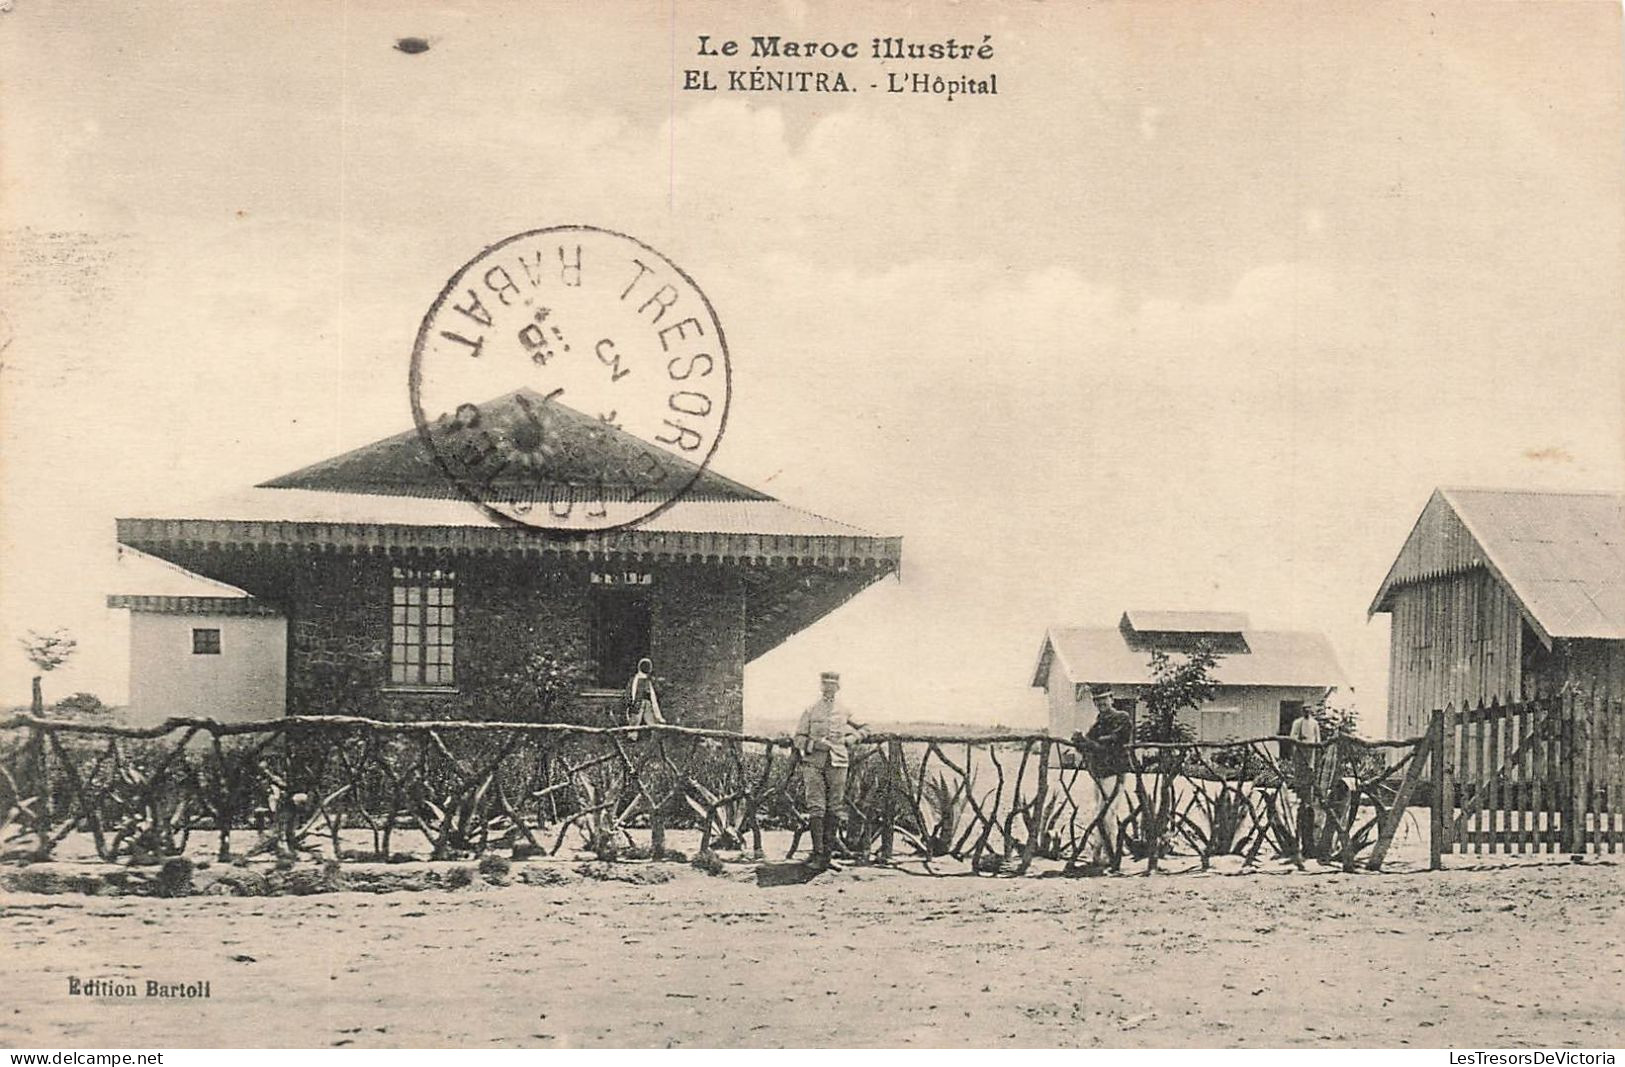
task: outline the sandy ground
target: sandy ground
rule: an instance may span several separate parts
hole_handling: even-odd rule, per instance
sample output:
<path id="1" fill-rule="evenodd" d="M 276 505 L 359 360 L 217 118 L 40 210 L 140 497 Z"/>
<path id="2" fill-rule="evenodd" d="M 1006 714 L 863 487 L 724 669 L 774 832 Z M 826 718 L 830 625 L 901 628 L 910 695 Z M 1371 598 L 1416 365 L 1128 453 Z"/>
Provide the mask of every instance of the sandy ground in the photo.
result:
<path id="1" fill-rule="evenodd" d="M 822 875 L 810 884 L 760 887 L 747 865 L 713 878 L 683 866 L 668 884 L 583 882 L 373 895 L 352 892 L 306 897 L 157 899 L 0 895 L 5 993 L 0 1043 L 10 1047 L 335 1046 L 1442 1046 L 1617 1046 L 1625 1042 L 1625 868 L 1604 858 L 1580 865 L 1553 858 L 1476 865 L 1463 856 L 1444 873 L 1188 875 L 1099 879 L 928 877 L 917 871 L 860 868 Z M 68 977 L 211 982 L 209 1000 L 99 999 L 68 996 Z"/>

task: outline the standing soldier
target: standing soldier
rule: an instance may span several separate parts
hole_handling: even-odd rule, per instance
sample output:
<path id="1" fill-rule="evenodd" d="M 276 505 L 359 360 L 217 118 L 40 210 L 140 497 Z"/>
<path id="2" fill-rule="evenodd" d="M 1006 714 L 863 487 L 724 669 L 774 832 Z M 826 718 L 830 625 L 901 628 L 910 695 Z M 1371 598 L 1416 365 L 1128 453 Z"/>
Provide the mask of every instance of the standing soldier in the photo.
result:
<path id="1" fill-rule="evenodd" d="M 821 697 L 801 714 L 793 739 L 796 748 L 803 758 L 803 780 L 809 812 L 812 847 L 809 863 L 820 869 L 832 866 L 832 854 L 846 818 L 844 799 L 851 746 L 863 737 L 863 727 L 852 720 L 846 708 L 835 700 L 839 687 L 839 674 L 827 671 L 820 674 Z"/>
<path id="2" fill-rule="evenodd" d="M 1320 756 L 1321 730 L 1312 708 L 1306 704 L 1290 728 L 1291 750 L 1289 761 L 1289 779 L 1297 793 L 1298 804 L 1297 821 L 1298 865 L 1302 865 L 1304 859 L 1317 853 L 1316 782 Z"/>
<path id="3" fill-rule="evenodd" d="M 1120 869 L 1120 856 L 1117 851 L 1119 826 L 1115 806 L 1122 787 L 1123 776 L 1130 770 L 1129 747 L 1132 737 L 1133 721 L 1130 715 L 1114 706 L 1111 687 L 1103 684 L 1089 687 L 1098 714 L 1087 732 L 1074 734 L 1073 740 L 1081 749 L 1094 786 L 1095 798 L 1095 831 L 1090 840 L 1090 859 L 1083 869 L 1086 874 L 1099 874 Z"/>

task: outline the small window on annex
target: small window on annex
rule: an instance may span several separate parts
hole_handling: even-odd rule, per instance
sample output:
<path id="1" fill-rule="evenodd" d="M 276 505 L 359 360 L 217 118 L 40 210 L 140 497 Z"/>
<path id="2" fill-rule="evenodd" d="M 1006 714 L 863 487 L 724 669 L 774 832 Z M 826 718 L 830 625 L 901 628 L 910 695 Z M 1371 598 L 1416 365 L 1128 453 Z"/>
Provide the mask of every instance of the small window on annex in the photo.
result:
<path id="1" fill-rule="evenodd" d="M 412 568 L 395 566 L 392 575 L 390 665 L 390 682 L 396 685 L 450 687 L 455 684 L 454 662 L 455 572 L 441 568 Z"/>
<path id="2" fill-rule="evenodd" d="M 217 628 L 193 628 L 192 633 L 192 651 L 194 655 L 221 655 L 221 631 Z"/>

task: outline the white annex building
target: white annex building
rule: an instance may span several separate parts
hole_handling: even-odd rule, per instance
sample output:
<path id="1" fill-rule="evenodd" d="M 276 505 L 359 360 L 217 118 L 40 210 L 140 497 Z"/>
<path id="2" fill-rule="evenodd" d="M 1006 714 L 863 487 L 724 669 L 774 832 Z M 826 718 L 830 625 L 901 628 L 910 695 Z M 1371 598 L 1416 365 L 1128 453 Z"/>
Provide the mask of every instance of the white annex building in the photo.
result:
<path id="1" fill-rule="evenodd" d="M 1302 707 L 1320 702 L 1345 681 L 1329 640 L 1319 632 L 1254 630 L 1245 614 L 1220 612 L 1125 611 L 1117 627 L 1051 627 L 1045 634 L 1031 685 L 1046 690 L 1051 735 L 1068 736 L 1091 725 L 1096 715 L 1090 687 L 1110 686 L 1115 704 L 1133 714 L 1137 710 L 1139 690 L 1150 683 L 1151 652 L 1188 653 L 1204 641 L 1220 655 L 1213 674 L 1219 683 L 1212 701 L 1200 709 L 1179 713 L 1179 719 L 1196 730 L 1198 740 L 1211 741 L 1282 734 Z"/>
<path id="2" fill-rule="evenodd" d="M 240 589 L 197 575 L 158 558 L 120 546 L 118 587 L 127 591 L 107 596 L 107 607 L 129 612 L 129 703 L 123 718 L 133 725 L 157 724 L 170 717 L 200 717 L 228 721 L 246 721 L 278 717 L 285 713 L 286 621 L 274 610 Z"/>

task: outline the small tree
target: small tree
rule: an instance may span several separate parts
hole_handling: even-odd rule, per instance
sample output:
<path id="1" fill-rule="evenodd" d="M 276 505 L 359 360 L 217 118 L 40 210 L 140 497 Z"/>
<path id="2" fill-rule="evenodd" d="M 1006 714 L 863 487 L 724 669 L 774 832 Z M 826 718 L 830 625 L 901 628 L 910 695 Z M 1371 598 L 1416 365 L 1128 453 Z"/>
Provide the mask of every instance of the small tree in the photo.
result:
<path id="1" fill-rule="evenodd" d="M 24 653 L 39 673 L 32 678 L 31 712 L 37 716 L 42 715 L 44 710 L 42 676 L 64 664 L 76 650 L 77 643 L 64 628 L 60 627 L 48 633 L 29 630 L 26 636 L 18 639 Z"/>
<path id="2" fill-rule="evenodd" d="M 1360 737 L 1358 712 L 1351 695 L 1342 699 L 1330 698 L 1316 705 L 1312 711 L 1320 727 L 1323 742 L 1345 737 L 1357 741 Z M 1347 769 L 1364 779 L 1373 780 L 1382 778 L 1390 762 L 1382 750 L 1356 744 L 1341 747 L 1338 751 Z"/>
<path id="3" fill-rule="evenodd" d="M 1176 657 L 1160 650 L 1153 651 L 1150 658 L 1151 683 L 1140 694 L 1147 710 L 1137 732 L 1137 740 L 1151 742 L 1185 742 L 1194 740 L 1194 732 L 1176 717 L 1181 710 L 1199 708 L 1213 698 L 1217 683 L 1212 675 L 1219 657 L 1207 642 L 1199 642 L 1193 651 Z"/>
<path id="4" fill-rule="evenodd" d="M 1342 704 L 1326 700 L 1313 707 L 1312 711 L 1321 729 L 1322 737 L 1328 740 L 1335 737 L 1358 737 L 1358 716 L 1356 707 L 1352 703 Z"/>

